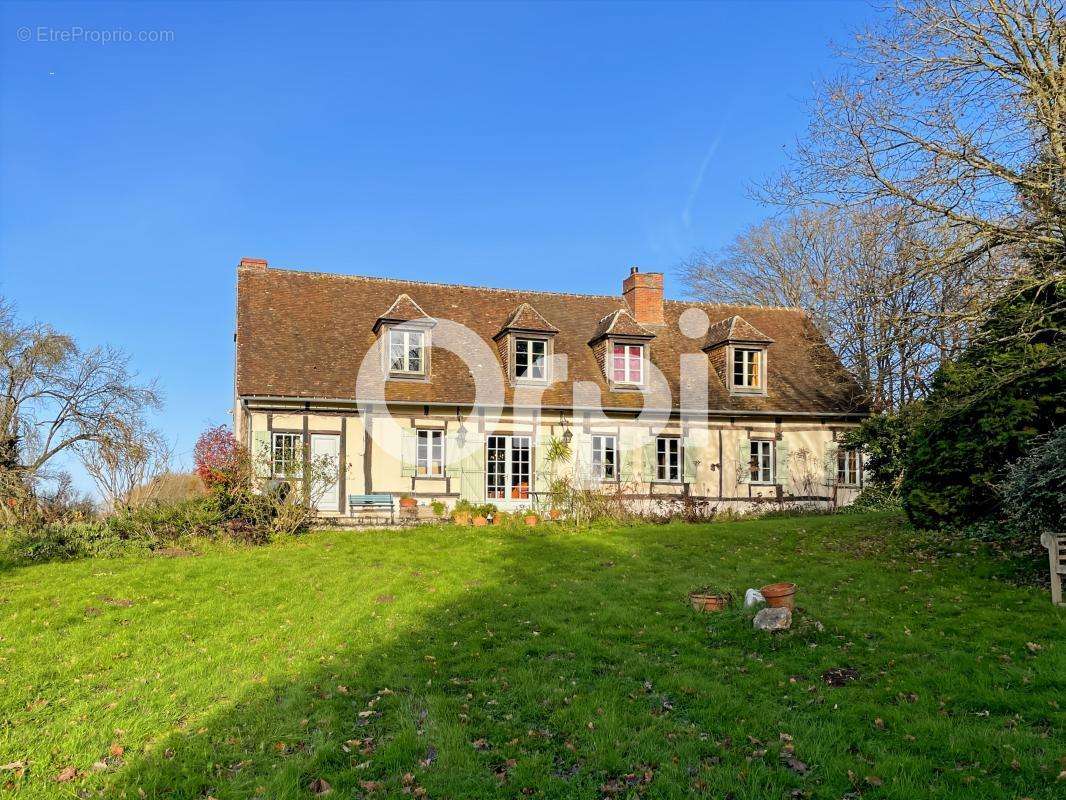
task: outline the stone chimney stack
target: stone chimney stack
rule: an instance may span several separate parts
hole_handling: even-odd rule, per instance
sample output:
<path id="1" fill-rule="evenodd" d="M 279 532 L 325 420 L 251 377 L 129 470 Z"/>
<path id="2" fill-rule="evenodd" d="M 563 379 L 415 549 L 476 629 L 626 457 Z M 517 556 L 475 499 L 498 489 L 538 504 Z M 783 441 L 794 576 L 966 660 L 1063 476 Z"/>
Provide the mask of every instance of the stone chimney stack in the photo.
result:
<path id="1" fill-rule="evenodd" d="M 637 322 L 643 325 L 664 325 L 663 288 L 663 273 L 641 273 L 637 267 L 632 267 L 630 273 L 623 282 L 623 295 L 630 310 Z"/>

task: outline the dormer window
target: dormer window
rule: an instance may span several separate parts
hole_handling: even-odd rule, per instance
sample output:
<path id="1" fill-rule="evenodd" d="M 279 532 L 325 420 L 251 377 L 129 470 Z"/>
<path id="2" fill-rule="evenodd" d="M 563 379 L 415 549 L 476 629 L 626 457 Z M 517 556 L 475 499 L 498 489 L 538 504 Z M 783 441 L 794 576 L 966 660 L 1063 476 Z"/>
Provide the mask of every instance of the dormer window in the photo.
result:
<path id="1" fill-rule="evenodd" d="M 621 344 L 617 343 L 612 345 L 611 368 L 611 378 L 614 383 L 637 385 L 643 385 L 644 346 L 639 344 Z"/>
<path id="2" fill-rule="evenodd" d="M 516 337 L 514 347 L 514 376 L 516 380 L 546 381 L 547 377 L 548 340 L 542 339 Z"/>
<path id="3" fill-rule="evenodd" d="M 759 349 L 735 347 L 733 351 L 733 388 L 754 391 L 761 391 L 764 385 L 763 374 L 764 363 L 763 350 Z"/>
<path id="4" fill-rule="evenodd" d="M 425 336 L 424 331 L 393 328 L 389 330 L 389 353 L 390 373 L 405 375 L 422 375 L 425 371 Z"/>

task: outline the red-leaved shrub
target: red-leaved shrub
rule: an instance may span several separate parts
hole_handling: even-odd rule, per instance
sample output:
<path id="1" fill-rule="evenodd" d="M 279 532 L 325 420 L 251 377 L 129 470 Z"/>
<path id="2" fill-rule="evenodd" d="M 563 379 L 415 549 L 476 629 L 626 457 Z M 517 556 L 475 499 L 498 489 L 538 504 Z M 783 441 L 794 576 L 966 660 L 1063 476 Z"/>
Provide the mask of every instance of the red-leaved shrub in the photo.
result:
<path id="1" fill-rule="evenodd" d="M 227 487 L 242 479 L 248 459 L 246 449 L 237 440 L 226 426 L 222 425 L 203 431 L 194 448 L 193 456 L 196 473 L 208 488 Z"/>

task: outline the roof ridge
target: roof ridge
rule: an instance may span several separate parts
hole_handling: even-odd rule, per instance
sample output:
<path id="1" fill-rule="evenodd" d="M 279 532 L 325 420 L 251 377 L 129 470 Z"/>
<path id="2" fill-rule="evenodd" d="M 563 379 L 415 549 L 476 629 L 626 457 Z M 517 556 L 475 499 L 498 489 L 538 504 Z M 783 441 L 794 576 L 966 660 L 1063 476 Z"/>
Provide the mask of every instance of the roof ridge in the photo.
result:
<path id="1" fill-rule="evenodd" d="M 513 294 L 530 294 L 550 296 L 604 299 L 610 299 L 624 302 L 624 296 L 620 294 L 603 294 L 553 291 L 538 289 L 524 289 L 486 286 L 460 283 L 451 283 L 404 278 L 350 274 L 280 267 L 269 267 L 265 273 L 260 269 L 256 274 L 268 274 L 272 272 L 282 272 L 303 276 L 390 283 L 405 283 L 431 287 L 454 288 Z M 807 313 L 802 307 L 770 304 L 752 304 L 664 298 L 664 304 L 711 307 L 722 307 L 771 311 L 780 310 Z"/>
<path id="2" fill-rule="evenodd" d="M 317 271 L 270 267 L 266 273 L 260 271 L 256 274 L 268 274 L 272 272 L 281 272 L 305 276 L 389 283 L 406 283 L 418 285 L 445 288 L 455 288 L 513 294 L 533 294 L 551 296 L 609 299 L 623 301 L 623 295 L 598 294 L 552 291 L 532 289 L 516 289 L 456 283 L 447 283 L 404 278 L 358 275 Z"/>

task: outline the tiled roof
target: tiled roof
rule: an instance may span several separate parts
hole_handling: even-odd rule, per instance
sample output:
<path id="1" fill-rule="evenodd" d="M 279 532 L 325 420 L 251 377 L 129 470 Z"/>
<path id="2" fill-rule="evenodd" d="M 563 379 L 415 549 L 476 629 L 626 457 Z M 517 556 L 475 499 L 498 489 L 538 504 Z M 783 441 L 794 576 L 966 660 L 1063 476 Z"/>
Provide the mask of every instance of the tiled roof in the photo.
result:
<path id="1" fill-rule="evenodd" d="M 740 316 L 734 315 L 728 318 L 715 323 L 709 328 L 705 342 L 704 348 L 711 348 L 727 342 L 737 342 L 770 344 L 774 341 L 771 337 L 767 336 Z"/>
<path id="2" fill-rule="evenodd" d="M 405 294 L 422 314 L 439 321 L 450 320 L 472 329 L 496 353 L 490 342 L 524 302 L 558 330 L 553 340 L 554 353 L 568 356 L 568 381 L 547 386 L 541 398 L 545 406 L 572 406 L 574 381 L 597 383 L 605 409 L 641 409 L 641 393 L 611 391 L 591 345 L 604 320 L 627 307 L 622 297 L 585 295 L 486 288 L 242 266 L 238 270 L 237 349 L 236 379 L 238 395 L 333 400 L 356 400 L 356 379 L 364 358 L 378 339 L 373 329 L 383 310 L 391 308 Z M 710 410 L 825 413 L 856 411 L 855 386 L 803 312 L 793 309 L 727 306 L 665 300 L 665 323 L 648 343 L 649 357 L 669 383 L 675 406 L 679 401 L 681 355 L 689 353 L 701 354 L 707 340 L 701 331 L 697 339 L 687 337 L 678 325 L 681 314 L 692 308 L 703 310 L 714 324 L 742 313 L 748 325 L 773 337 L 768 352 L 767 396 L 731 396 L 707 358 Z M 469 369 L 456 354 L 434 347 L 429 381 L 387 381 L 386 398 L 395 402 L 465 404 L 474 400 L 474 381 Z M 511 403 L 513 389 L 507 385 L 505 400 Z"/>
<path id="3" fill-rule="evenodd" d="M 653 333 L 639 324 L 632 315 L 628 308 L 619 308 L 600 320 L 591 342 L 596 342 L 608 336 L 615 336 L 635 338 L 650 339 L 654 337 Z"/>
<path id="4" fill-rule="evenodd" d="M 528 302 L 523 302 L 516 308 L 504 323 L 499 332 L 501 334 L 509 330 L 532 331 L 550 334 L 558 333 L 558 329 L 550 323 L 532 306 Z"/>
<path id="5" fill-rule="evenodd" d="M 400 293 L 388 309 L 375 320 L 374 331 L 383 323 L 409 322 L 426 319 L 430 316 L 406 293 Z"/>

